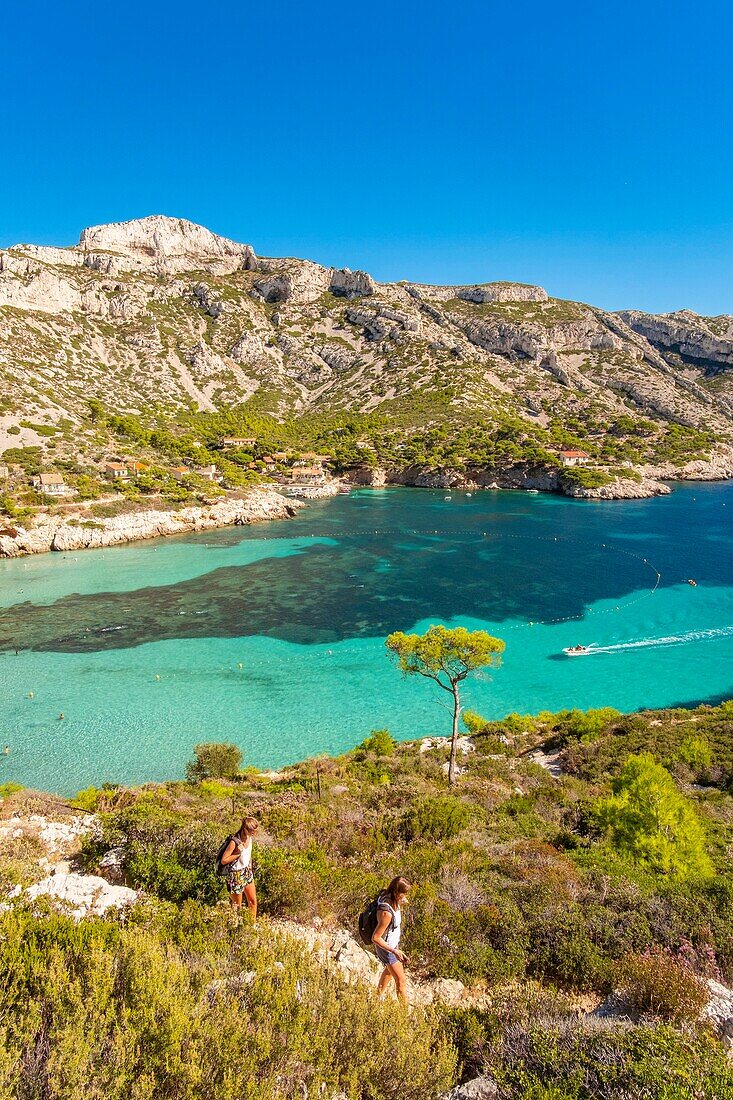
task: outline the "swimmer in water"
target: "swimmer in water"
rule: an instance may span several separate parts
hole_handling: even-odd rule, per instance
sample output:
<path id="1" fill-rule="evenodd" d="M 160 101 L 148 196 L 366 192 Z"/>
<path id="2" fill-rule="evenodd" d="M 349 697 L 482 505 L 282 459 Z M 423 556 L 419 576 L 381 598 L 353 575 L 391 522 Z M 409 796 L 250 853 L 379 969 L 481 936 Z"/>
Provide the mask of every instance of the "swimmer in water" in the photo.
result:
<path id="1" fill-rule="evenodd" d="M 63 712 L 61 712 L 58 717 L 59 722 L 60 721 L 65 719 L 65 716 Z"/>
<path id="2" fill-rule="evenodd" d="M 10 748 L 8 744 L 5 744 L 2 751 L 4 756 L 5 754 L 6 756 L 10 754 Z"/>

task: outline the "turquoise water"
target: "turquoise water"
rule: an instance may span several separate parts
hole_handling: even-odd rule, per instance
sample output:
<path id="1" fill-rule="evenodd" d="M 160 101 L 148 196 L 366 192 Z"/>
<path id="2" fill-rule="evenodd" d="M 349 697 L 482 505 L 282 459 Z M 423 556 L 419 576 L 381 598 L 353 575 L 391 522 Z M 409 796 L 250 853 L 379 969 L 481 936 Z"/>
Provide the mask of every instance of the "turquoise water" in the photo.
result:
<path id="1" fill-rule="evenodd" d="M 445 732 L 450 720 L 429 682 L 404 680 L 391 666 L 382 643 L 391 629 L 420 630 L 435 622 L 489 629 L 508 643 L 502 669 L 466 684 L 465 705 L 489 717 L 547 709 L 612 705 L 624 710 L 718 699 L 733 694 L 733 556 L 730 552 L 733 484 L 680 486 L 669 498 L 588 504 L 546 495 L 500 492 L 461 494 L 408 489 L 366 490 L 311 505 L 293 520 L 74 554 L 52 554 L 0 563 L 0 740 L 11 745 L 10 756 L 0 758 L 0 778 L 67 794 L 90 783 L 157 780 L 180 775 L 193 745 L 200 740 L 232 740 L 241 746 L 248 764 L 274 767 L 320 752 L 339 753 L 384 725 L 401 738 Z M 596 643 L 600 652 L 576 660 L 561 656 L 564 646 Z"/>

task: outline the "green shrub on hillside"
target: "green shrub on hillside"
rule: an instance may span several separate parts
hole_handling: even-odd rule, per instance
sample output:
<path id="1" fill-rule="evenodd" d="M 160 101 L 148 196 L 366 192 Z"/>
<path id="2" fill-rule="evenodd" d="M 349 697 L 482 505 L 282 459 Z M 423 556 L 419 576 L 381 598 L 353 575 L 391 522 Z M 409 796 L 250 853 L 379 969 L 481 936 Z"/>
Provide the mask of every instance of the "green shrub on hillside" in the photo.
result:
<path id="1" fill-rule="evenodd" d="M 657 948 L 640 955 L 626 956 L 620 963 L 615 973 L 615 983 L 624 1001 L 632 1011 L 639 1014 L 650 1013 L 669 1021 L 692 1022 L 697 1019 L 708 1000 L 708 992 L 703 982 L 679 959 L 667 951 Z"/>
<path id="2" fill-rule="evenodd" d="M 121 833 L 125 840 L 124 866 L 130 885 L 149 891 L 168 901 L 180 902 L 190 898 L 209 903 L 216 902 L 223 894 L 223 880 L 216 874 L 215 855 L 227 831 L 224 826 L 197 820 L 185 820 L 151 800 L 142 799 L 120 812 L 104 839 L 104 844 L 117 842 Z"/>
<path id="3" fill-rule="evenodd" d="M 243 760 L 242 753 L 236 745 L 229 743 L 201 743 L 194 747 L 194 759 L 186 765 L 186 776 L 191 783 L 210 778 L 234 778 L 239 774 Z"/>
<path id="4" fill-rule="evenodd" d="M 611 717 L 595 738 L 580 741 L 572 730 L 566 729 L 557 739 L 557 747 L 564 748 L 562 761 L 564 769 L 581 779 L 592 782 L 602 781 L 617 774 L 620 760 L 648 749 L 652 735 L 650 720 L 654 720 L 653 739 L 655 756 L 669 770 L 683 778 L 733 792 L 733 704 L 729 702 L 716 707 L 702 706 L 693 712 L 681 709 Z"/>
<path id="5" fill-rule="evenodd" d="M 425 840 L 445 841 L 458 836 L 476 816 L 476 809 L 460 799 L 445 795 L 433 798 L 428 798 L 416 803 L 405 812 L 400 823 L 400 833 L 406 841 Z"/>
<path id="6" fill-rule="evenodd" d="M 712 868 L 706 852 L 703 830 L 692 806 L 678 791 L 671 775 L 648 752 L 628 758 L 618 778 L 612 782 L 613 793 L 611 797 L 600 801 L 597 808 L 597 818 L 601 827 L 607 830 L 612 844 L 622 853 L 657 871 L 687 877 L 691 875 L 703 876 L 711 873 Z"/>
<path id="7" fill-rule="evenodd" d="M 54 916 L 37 918 L 22 912 L 0 914 L 0 1015 L 3 1043 L 0 1059 L 0 1094 L 10 1100 L 79 1100 L 83 1097 L 123 1100 L 238 1100 L 248 1095 L 263 1100 L 290 1100 L 342 1093 L 351 1100 L 435 1100 L 455 1079 L 455 1060 L 433 1017 L 417 1008 L 410 1015 L 329 973 L 305 950 L 264 930 L 232 932 L 226 915 L 190 905 L 173 913 L 143 907 L 124 928 L 111 921 L 90 920 L 80 923 Z"/>
<path id="8" fill-rule="evenodd" d="M 602 487 L 612 483 L 613 477 L 604 470 L 591 468 L 576 467 L 564 469 L 561 474 L 561 481 L 564 487 L 591 489 Z"/>
<path id="9" fill-rule="evenodd" d="M 364 740 L 358 748 L 364 752 L 373 754 L 377 756 L 386 756 L 392 754 L 396 743 L 389 730 L 385 729 L 372 731 L 369 737 Z"/>
<path id="10" fill-rule="evenodd" d="M 514 1025 L 505 1029 L 500 1040 L 490 1047 L 487 1071 L 498 1083 L 497 1100 L 630 1100 L 643 1097 L 649 1100 L 733 1100 L 733 1074 L 722 1050 L 709 1036 L 680 1033 L 667 1025 L 626 1028 L 601 1020 L 578 1024 L 577 1020 L 554 1024 L 539 1020 L 525 1025 Z"/>

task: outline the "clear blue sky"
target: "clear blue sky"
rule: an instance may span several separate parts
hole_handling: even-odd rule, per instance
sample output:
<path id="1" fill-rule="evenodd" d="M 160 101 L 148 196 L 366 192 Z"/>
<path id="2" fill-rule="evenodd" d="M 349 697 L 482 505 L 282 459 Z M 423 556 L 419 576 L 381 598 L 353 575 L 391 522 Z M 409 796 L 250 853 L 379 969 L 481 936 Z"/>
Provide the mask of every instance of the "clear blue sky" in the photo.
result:
<path id="1" fill-rule="evenodd" d="M 327 0 L 256 4 L 238 2 L 35 0 L 7 6 L 3 16 L 3 155 L 0 173 L 0 242 L 75 243 L 83 226 L 159 213 L 183 216 L 251 245 L 262 255 L 296 255 L 369 270 L 378 278 L 446 282 L 510 279 L 544 284 L 551 293 L 614 308 L 634 306 L 657 311 L 688 307 L 707 313 L 733 312 L 733 96 L 731 70 L 732 10 L 730 0 L 542 3 L 484 0 L 350 3 Z"/>

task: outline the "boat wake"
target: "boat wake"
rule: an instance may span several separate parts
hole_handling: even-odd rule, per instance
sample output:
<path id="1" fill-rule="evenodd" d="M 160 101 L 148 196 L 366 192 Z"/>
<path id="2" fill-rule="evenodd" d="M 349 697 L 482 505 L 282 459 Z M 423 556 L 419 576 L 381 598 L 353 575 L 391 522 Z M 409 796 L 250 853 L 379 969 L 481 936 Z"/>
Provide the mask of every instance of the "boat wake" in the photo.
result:
<path id="1" fill-rule="evenodd" d="M 593 644 L 578 655 L 587 656 L 606 653 L 613 653 L 644 648 L 684 645 L 693 642 L 711 640 L 716 638 L 733 636 L 733 626 L 692 631 L 677 635 L 671 635 L 626 642 L 603 646 Z"/>

